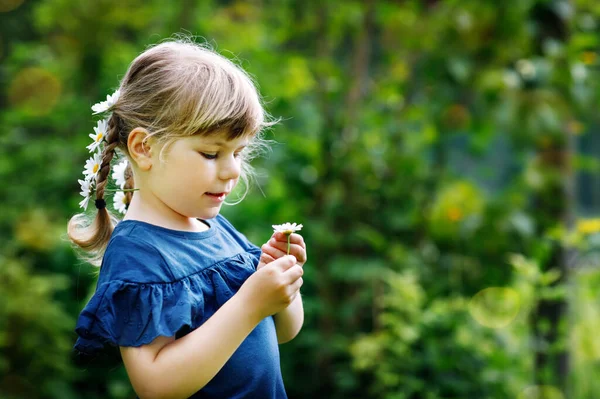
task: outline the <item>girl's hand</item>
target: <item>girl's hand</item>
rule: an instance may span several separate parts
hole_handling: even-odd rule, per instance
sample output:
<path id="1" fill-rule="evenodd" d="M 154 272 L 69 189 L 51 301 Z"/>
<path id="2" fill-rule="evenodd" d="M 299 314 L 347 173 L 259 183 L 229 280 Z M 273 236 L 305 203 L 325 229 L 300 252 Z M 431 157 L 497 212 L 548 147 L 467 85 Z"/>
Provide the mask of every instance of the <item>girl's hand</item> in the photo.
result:
<path id="1" fill-rule="evenodd" d="M 261 247 L 262 252 L 257 269 L 258 270 L 273 261 L 287 255 L 288 241 L 288 237 L 284 234 L 279 232 L 273 234 L 269 241 Z M 290 237 L 290 247 L 289 254 L 294 256 L 297 260 L 298 265 L 303 266 L 307 259 L 306 246 L 302 236 L 293 232 Z"/>
<path id="2" fill-rule="evenodd" d="M 295 299 L 303 283 L 303 268 L 297 264 L 297 259 L 293 256 L 289 254 L 271 262 L 255 272 L 246 280 L 236 295 L 241 295 L 243 298 L 243 303 L 247 304 L 249 312 L 260 320 L 264 318 L 279 312 L 289 306 Z"/>

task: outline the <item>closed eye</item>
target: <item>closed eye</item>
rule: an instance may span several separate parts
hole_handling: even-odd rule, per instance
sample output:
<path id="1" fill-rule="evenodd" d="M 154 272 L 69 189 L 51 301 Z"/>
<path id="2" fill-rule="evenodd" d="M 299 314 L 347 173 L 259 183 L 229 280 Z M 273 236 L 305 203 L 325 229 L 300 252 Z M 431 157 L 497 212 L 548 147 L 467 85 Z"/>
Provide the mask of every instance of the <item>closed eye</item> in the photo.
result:
<path id="1" fill-rule="evenodd" d="M 200 153 L 203 157 L 207 159 L 212 160 L 217 158 L 217 154 L 213 154 L 201 152 Z"/>

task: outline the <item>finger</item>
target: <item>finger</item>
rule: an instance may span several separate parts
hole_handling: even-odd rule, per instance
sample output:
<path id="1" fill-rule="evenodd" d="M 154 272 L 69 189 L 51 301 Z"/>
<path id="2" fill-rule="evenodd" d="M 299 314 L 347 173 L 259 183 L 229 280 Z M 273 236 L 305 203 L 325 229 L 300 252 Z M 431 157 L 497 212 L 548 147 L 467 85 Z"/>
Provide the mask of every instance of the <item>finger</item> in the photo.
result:
<path id="1" fill-rule="evenodd" d="M 269 255 L 273 258 L 277 259 L 282 257 L 283 256 L 287 255 L 287 249 L 285 250 L 277 248 L 267 244 L 266 244 L 261 247 L 262 252 Z"/>
<path id="2" fill-rule="evenodd" d="M 261 255 L 260 260 L 262 263 L 267 264 L 273 262 L 275 259 L 271 256 L 270 255 L 263 252 Z"/>
<path id="3" fill-rule="evenodd" d="M 304 264 L 307 260 L 307 255 L 305 249 L 297 245 L 290 247 L 290 254 L 295 256 L 298 262 L 302 264 Z"/>
<path id="4" fill-rule="evenodd" d="M 301 277 L 294 282 L 290 285 L 290 290 L 291 288 L 292 292 L 297 291 L 299 291 L 301 287 L 303 284 L 303 278 Z"/>
<path id="5" fill-rule="evenodd" d="M 307 259 L 306 249 L 298 245 L 291 245 L 289 250 L 289 254 L 294 255 L 301 264 L 305 263 Z M 277 247 L 269 246 L 263 250 L 268 253 L 275 258 L 278 258 L 282 256 L 287 254 L 287 245 L 285 245 L 285 248 L 280 248 L 280 246 Z"/>
<path id="6" fill-rule="evenodd" d="M 264 245 L 272 247 L 284 252 L 287 254 L 288 246 L 287 242 L 274 241 L 270 241 L 265 244 Z M 290 244 L 290 254 L 293 250 L 296 252 L 305 250 L 305 248 L 297 244 Z"/>
<path id="7" fill-rule="evenodd" d="M 307 261 L 306 250 L 298 245 L 290 245 L 290 255 L 294 255 L 298 261 L 298 262 L 303 264 Z M 269 250 L 269 253 L 273 255 L 277 258 L 284 255 L 287 255 L 287 247 L 284 249 L 274 249 L 272 246 Z"/>
<path id="8" fill-rule="evenodd" d="M 290 237 L 290 243 L 299 245 L 303 247 L 305 247 L 305 244 L 303 236 L 299 235 L 301 234 L 293 233 Z"/>
<path id="9" fill-rule="evenodd" d="M 290 236 L 290 243 L 293 244 L 299 244 L 297 245 L 305 246 L 304 240 L 303 238 L 300 234 L 292 233 Z M 283 242 L 287 244 L 288 240 L 287 235 L 279 232 L 274 234 L 270 240 L 270 241 L 277 242 Z"/>
<path id="10" fill-rule="evenodd" d="M 291 268 L 297 263 L 297 259 L 292 255 L 285 255 L 287 256 L 282 256 L 282 257 L 275 260 L 268 265 L 268 267 L 277 267 L 281 269 L 279 270 L 286 271 Z"/>
<path id="11" fill-rule="evenodd" d="M 299 291 L 296 290 L 290 297 L 289 304 L 293 303 L 299 294 Z"/>
<path id="12" fill-rule="evenodd" d="M 304 271 L 302 267 L 298 265 L 294 265 L 296 266 L 292 267 L 285 272 L 285 276 L 287 277 L 290 284 L 295 282 L 302 277 Z"/>

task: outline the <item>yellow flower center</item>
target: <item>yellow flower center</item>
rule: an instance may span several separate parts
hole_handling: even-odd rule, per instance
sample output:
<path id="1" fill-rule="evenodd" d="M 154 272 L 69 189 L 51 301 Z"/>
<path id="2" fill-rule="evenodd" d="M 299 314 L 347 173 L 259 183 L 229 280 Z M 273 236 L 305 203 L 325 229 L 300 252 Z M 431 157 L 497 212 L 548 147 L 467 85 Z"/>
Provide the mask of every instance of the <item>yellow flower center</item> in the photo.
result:
<path id="1" fill-rule="evenodd" d="M 122 203 L 126 205 L 127 204 L 127 200 L 126 196 L 123 196 L 122 199 Z"/>
<path id="2" fill-rule="evenodd" d="M 102 141 L 101 140 L 103 136 L 103 133 L 98 133 L 96 140 L 96 142 Z"/>
<path id="3" fill-rule="evenodd" d="M 99 168 L 99 164 L 95 164 L 93 167 L 93 173 L 97 173 L 97 172 Z"/>

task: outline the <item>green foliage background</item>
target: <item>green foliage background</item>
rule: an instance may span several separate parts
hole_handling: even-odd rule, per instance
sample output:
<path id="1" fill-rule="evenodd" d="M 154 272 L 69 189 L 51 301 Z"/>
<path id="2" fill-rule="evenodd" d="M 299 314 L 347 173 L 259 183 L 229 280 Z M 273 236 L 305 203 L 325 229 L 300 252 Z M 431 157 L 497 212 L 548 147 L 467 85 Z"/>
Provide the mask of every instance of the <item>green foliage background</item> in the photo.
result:
<path id="1" fill-rule="evenodd" d="M 222 210 L 258 246 L 270 237 L 272 223 L 301 222 L 311 261 L 305 267 L 305 325 L 299 337 L 281 347 L 283 375 L 290 398 L 600 398 L 600 329 L 598 255 L 600 222 L 593 218 L 600 208 L 598 169 L 600 3 L 594 0 L 506 0 L 498 3 L 475 0 L 308 0 L 196 1 L 118 0 L 0 0 L 0 398 L 134 398 L 123 367 L 114 365 L 80 368 L 71 359 L 76 317 L 94 288 L 94 268 L 77 261 L 66 239 L 66 222 L 78 209 L 78 184 L 93 123 L 90 107 L 114 90 L 131 60 L 148 45 L 182 32 L 191 33 L 241 64 L 256 78 L 270 114 L 283 119 L 266 137 L 276 141 L 271 154 L 255 163 L 261 177 L 242 204 Z"/>

